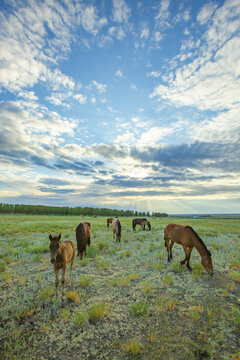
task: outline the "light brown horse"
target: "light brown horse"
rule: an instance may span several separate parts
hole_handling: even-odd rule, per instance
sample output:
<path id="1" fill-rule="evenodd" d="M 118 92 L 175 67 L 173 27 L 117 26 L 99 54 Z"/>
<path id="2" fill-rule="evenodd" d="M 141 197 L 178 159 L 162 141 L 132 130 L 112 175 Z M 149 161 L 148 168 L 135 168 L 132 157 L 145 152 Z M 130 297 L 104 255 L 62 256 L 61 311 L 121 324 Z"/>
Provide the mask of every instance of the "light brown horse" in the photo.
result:
<path id="1" fill-rule="evenodd" d="M 62 269 L 62 299 L 65 293 L 65 288 L 66 275 L 67 265 L 70 261 L 70 285 L 71 287 L 72 275 L 72 269 L 74 258 L 75 253 L 74 248 L 74 244 L 72 241 L 68 240 L 62 242 L 60 241 L 61 237 L 61 233 L 57 236 L 52 237 L 51 233 L 49 236 L 50 244 L 50 250 L 51 262 L 54 266 L 55 280 L 56 296 L 58 295 L 59 277 L 59 270 Z"/>
<path id="2" fill-rule="evenodd" d="M 193 250 L 194 246 L 201 255 L 201 263 L 208 273 L 213 274 L 213 268 L 211 254 L 202 240 L 198 235 L 193 229 L 192 227 L 188 226 L 184 226 L 172 223 L 167 225 L 164 229 L 164 234 L 165 246 L 167 247 L 168 257 L 169 262 L 172 258 L 172 247 L 175 242 L 182 245 L 185 253 L 185 258 L 180 262 L 182 266 L 187 260 L 187 266 L 189 270 L 192 270 L 189 263 L 192 250 Z"/>
<path id="3" fill-rule="evenodd" d="M 120 219 L 113 219 L 112 223 L 113 235 L 113 239 L 116 238 L 116 242 L 121 242 L 121 224 L 119 220 Z"/>
<path id="4" fill-rule="evenodd" d="M 78 252 L 77 256 L 80 256 L 80 259 L 82 259 L 84 252 L 86 256 L 86 250 L 87 246 L 90 246 L 91 226 L 89 222 L 84 222 L 82 223 L 81 223 L 77 226 L 76 231 L 77 246 Z"/>
<path id="5" fill-rule="evenodd" d="M 107 221 L 107 226 L 109 229 L 109 224 L 111 224 L 113 220 L 113 218 L 108 218 Z"/>
<path id="6" fill-rule="evenodd" d="M 141 230 L 145 230 L 145 226 L 147 225 L 149 230 L 151 230 L 151 225 L 149 221 L 145 218 L 137 218 L 132 220 L 132 227 L 134 232 L 136 229 L 136 225 L 141 225 Z"/>

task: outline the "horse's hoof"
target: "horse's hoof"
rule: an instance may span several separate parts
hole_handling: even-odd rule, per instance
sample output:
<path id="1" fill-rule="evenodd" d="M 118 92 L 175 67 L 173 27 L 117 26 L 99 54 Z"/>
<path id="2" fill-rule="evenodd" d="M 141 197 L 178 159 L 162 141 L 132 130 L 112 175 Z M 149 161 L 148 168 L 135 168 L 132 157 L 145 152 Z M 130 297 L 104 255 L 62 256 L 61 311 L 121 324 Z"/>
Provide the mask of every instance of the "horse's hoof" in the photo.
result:
<path id="1" fill-rule="evenodd" d="M 192 268 L 188 266 L 189 267 L 187 267 L 189 271 L 192 271 Z"/>
<path id="2" fill-rule="evenodd" d="M 182 265 L 186 264 L 185 263 L 184 259 L 183 261 L 180 261 L 181 266 Z"/>

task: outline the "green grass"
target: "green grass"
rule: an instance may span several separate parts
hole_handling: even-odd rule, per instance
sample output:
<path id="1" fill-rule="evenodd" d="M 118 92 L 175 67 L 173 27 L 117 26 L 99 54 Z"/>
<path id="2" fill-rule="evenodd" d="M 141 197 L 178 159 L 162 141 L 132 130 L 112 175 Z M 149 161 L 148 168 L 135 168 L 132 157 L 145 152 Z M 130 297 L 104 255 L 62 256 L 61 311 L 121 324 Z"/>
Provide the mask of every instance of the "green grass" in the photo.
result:
<path id="1" fill-rule="evenodd" d="M 239 289 L 240 283 L 239 263 L 240 255 L 240 219 L 151 219 L 152 231 L 132 231 L 130 218 L 120 218 L 122 226 L 122 235 L 121 244 L 116 244 L 112 237 L 112 231 L 106 227 L 106 217 L 42 216 L 12 215 L 0 215 L 0 355 L 4 360 L 31 359 L 43 360 L 76 358 L 89 359 L 146 359 L 157 360 L 162 359 L 177 360 L 190 359 L 197 360 L 201 359 L 238 360 L 239 344 L 236 334 L 240 325 L 239 307 L 240 303 Z M 66 294 L 62 302 L 61 291 L 61 281 L 62 271 L 60 270 L 59 296 L 55 297 L 55 278 L 53 266 L 50 262 L 49 244 L 48 235 L 62 233 L 62 240 L 71 239 L 76 245 L 75 228 L 81 221 L 90 221 L 92 229 L 91 244 L 82 260 L 75 258 L 72 274 L 72 287 L 69 283 L 69 265 L 67 270 L 65 288 Z M 190 261 L 193 271 L 189 272 L 186 265 L 179 265 L 184 256 L 183 248 L 176 243 L 173 247 L 173 260 L 168 264 L 166 250 L 163 239 L 163 227 L 170 222 L 175 222 L 193 227 L 211 251 L 214 269 L 214 274 L 211 279 L 201 264 L 201 257 L 194 248 Z"/>

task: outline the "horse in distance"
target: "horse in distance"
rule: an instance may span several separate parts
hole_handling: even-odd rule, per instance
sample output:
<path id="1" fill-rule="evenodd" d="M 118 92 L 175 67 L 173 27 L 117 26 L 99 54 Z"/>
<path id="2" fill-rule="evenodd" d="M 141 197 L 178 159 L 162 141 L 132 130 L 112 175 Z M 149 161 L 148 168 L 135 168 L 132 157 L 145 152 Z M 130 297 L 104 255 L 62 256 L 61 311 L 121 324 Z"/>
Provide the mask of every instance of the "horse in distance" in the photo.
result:
<path id="1" fill-rule="evenodd" d="M 87 246 L 90 246 L 91 240 L 90 242 L 91 230 L 91 226 L 89 222 L 85 222 L 81 223 L 77 226 L 76 231 L 77 247 L 78 251 L 77 256 L 80 256 L 80 260 L 82 259 L 84 252 L 86 256 L 86 250 Z"/>
<path id="2" fill-rule="evenodd" d="M 113 238 L 117 239 L 116 240 L 116 242 L 121 242 L 121 224 L 119 220 L 120 219 L 113 219 L 112 224 L 113 234 Z"/>
<path id="3" fill-rule="evenodd" d="M 149 230 L 151 230 L 151 225 L 149 221 L 145 218 L 136 218 L 132 220 L 132 227 L 134 232 L 136 229 L 136 225 L 140 225 L 141 226 L 141 230 L 145 230 L 145 226 L 147 225 Z"/>
<path id="4" fill-rule="evenodd" d="M 202 240 L 192 227 L 188 226 L 184 226 L 176 224 L 170 223 L 164 229 L 164 235 L 165 245 L 167 249 L 168 257 L 169 262 L 172 258 L 172 249 L 174 242 L 181 244 L 185 253 L 185 258 L 180 263 L 182 265 L 186 263 L 188 269 L 192 270 L 189 263 L 190 261 L 191 253 L 194 247 L 196 248 L 199 253 L 201 257 L 201 262 L 206 271 L 211 275 L 213 274 L 213 266 L 212 261 L 211 254 Z"/>
<path id="5" fill-rule="evenodd" d="M 50 233 L 49 237 L 50 243 L 50 250 L 51 262 L 54 266 L 55 280 L 55 284 L 56 296 L 58 295 L 59 277 L 59 270 L 62 269 L 62 299 L 65 293 L 65 287 L 66 275 L 67 265 L 70 261 L 70 285 L 71 287 L 72 277 L 72 269 L 74 258 L 75 252 L 74 247 L 74 243 L 70 240 L 68 240 L 61 242 L 61 234 L 58 235 L 53 237 Z"/>

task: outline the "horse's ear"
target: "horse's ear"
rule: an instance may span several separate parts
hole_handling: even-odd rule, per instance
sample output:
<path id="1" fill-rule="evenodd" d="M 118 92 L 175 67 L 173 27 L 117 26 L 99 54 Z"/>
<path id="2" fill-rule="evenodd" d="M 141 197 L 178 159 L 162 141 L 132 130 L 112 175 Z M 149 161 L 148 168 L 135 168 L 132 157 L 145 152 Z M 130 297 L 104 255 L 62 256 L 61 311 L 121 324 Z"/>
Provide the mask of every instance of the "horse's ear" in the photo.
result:
<path id="1" fill-rule="evenodd" d="M 59 234 L 57 239 L 58 239 L 59 242 L 61 238 L 61 234 Z"/>
<path id="2" fill-rule="evenodd" d="M 53 239 L 51 233 L 49 236 L 49 240 L 51 241 Z"/>

